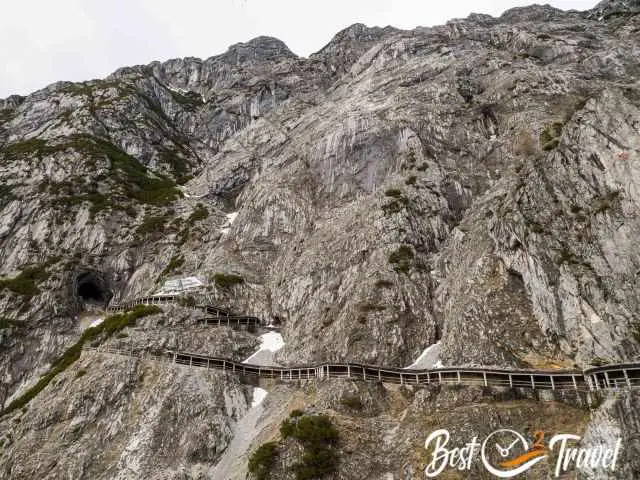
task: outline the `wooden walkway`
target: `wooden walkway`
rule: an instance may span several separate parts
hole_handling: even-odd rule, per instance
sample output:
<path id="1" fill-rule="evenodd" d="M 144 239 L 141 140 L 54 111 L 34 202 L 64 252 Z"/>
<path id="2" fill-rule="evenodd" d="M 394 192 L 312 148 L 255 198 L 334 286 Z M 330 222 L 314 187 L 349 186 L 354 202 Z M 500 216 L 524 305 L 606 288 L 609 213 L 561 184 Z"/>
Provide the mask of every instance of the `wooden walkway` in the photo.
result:
<path id="1" fill-rule="evenodd" d="M 552 390 L 592 391 L 640 387 L 640 363 L 633 363 L 610 365 L 584 371 L 574 370 L 526 370 L 471 367 L 446 367 L 435 369 L 405 369 L 353 363 L 325 363 L 314 365 L 287 367 L 277 367 L 247 364 L 220 357 L 214 357 L 193 353 L 172 351 L 168 350 L 160 353 L 109 348 L 85 348 L 89 351 L 145 358 L 193 367 L 214 369 L 240 375 L 289 381 L 310 379 L 337 378 L 409 385 L 447 385 L 456 384 Z"/>
<path id="2" fill-rule="evenodd" d="M 105 348 L 85 348 L 91 351 L 149 358 L 194 367 L 211 368 L 242 375 L 276 379 L 287 381 L 317 378 L 341 378 L 411 385 L 456 384 L 555 390 L 595 391 L 640 387 L 640 363 L 613 364 L 584 370 L 526 370 L 472 367 L 446 367 L 435 369 L 408 369 L 351 363 L 324 363 L 317 365 L 286 367 L 277 367 L 245 364 L 225 358 L 207 356 L 194 353 L 170 351 L 155 353 Z M 257 317 L 232 314 L 229 310 L 201 302 L 190 306 L 184 295 L 154 295 L 138 298 L 122 304 L 108 306 L 106 311 L 113 312 L 123 311 L 139 305 L 151 305 L 174 304 L 204 310 L 205 316 L 197 320 L 207 325 L 259 327 L 268 325 Z"/>
<path id="3" fill-rule="evenodd" d="M 141 297 L 125 303 L 108 306 L 106 309 L 109 312 L 121 312 L 139 305 L 167 305 L 169 304 L 185 306 L 201 310 L 206 314 L 197 321 L 207 325 L 218 326 L 237 326 L 254 327 L 267 326 L 266 322 L 255 316 L 239 315 L 233 314 L 229 310 L 212 305 L 203 303 L 198 303 L 191 305 L 184 301 L 186 297 L 179 295 L 156 295 L 152 296 Z"/>

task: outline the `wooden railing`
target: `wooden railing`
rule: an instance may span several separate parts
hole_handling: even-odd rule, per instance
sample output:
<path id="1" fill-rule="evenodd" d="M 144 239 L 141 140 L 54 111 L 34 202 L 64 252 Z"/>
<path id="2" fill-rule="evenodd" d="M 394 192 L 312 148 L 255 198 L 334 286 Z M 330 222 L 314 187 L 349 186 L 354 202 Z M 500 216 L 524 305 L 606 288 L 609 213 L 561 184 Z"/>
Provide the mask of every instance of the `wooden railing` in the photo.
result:
<path id="1" fill-rule="evenodd" d="M 110 305 L 105 309 L 109 312 L 118 312 L 133 308 L 138 305 L 165 305 L 169 304 L 180 305 L 198 309 L 204 312 L 205 316 L 198 319 L 198 321 L 207 325 L 228 326 L 237 325 L 251 327 L 267 326 L 259 317 L 252 316 L 232 314 L 229 310 L 213 305 L 196 301 L 192 306 L 187 301 L 187 297 L 180 295 L 157 295 L 152 296 L 140 297 L 130 301 L 120 304 Z"/>
<path id="2" fill-rule="evenodd" d="M 289 367 L 278 367 L 247 364 L 220 357 L 215 357 L 185 352 L 169 351 L 155 352 L 102 347 L 85 349 L 90 351 L 146 358 L 194 367 L 215 369 L 241 375 L 290 381 L 317 378 L 339 378 L 400 384 L 404 385 L 457 384 L 534 389 L 588 391 L 640 387 L 640 363 L 632 363 L 613 365 L 583 371 L 575 370 L 532 370 L 500 369 L 476 367 L 447 367 L 435 369 L 407 369 L 369 365 L 356 363 L 324 363 L 317 365 L 312 365 Z"/>

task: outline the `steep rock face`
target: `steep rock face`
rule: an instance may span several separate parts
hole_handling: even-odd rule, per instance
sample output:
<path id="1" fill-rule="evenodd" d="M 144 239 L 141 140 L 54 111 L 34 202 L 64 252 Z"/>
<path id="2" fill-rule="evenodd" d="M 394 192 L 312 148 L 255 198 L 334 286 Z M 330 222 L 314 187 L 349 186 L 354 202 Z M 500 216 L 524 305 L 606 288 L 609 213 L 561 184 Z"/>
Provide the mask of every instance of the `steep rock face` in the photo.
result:
<path id="1" fill-rule="evenodd" d="M 629 392 L 605 398 L 601 406 L 592 413 L 590 422 L 584 436 L 583 446 L 588 447 L 595 447 L 602 445 L 610 448 L 620 438 L 622 442 L 616 470 L 605 472 L 588 467 L 584 468 L 580 473 L 579 478 L 584 479 L 594 479 L 635 478 L 640 474 L 640 467 L 638 455 L 640 444 L 637 433 L 640 426 L 638 417 L 639 399 L 635 392 Z"/>

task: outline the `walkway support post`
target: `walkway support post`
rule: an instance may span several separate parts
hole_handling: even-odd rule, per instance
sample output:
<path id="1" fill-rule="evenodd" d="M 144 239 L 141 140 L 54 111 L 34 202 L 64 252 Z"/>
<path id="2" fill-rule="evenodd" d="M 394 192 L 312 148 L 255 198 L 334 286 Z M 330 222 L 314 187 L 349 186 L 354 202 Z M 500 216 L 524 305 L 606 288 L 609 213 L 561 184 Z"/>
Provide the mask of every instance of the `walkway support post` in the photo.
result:
<path id="1" fill-rule="evenodd" d="M 629 377 L 626 369 L 623 369 L 623 373 L 627 387 L 631 387 L 631 385 Z"/>

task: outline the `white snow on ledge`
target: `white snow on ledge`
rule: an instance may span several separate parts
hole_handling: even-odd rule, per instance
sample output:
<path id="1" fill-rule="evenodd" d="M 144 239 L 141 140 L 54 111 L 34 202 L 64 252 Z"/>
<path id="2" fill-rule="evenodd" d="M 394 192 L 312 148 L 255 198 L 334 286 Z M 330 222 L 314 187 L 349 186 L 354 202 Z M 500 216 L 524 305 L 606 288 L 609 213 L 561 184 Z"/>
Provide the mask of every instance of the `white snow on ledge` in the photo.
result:
<path id="1" fill-rule="evenodd" d="M 280 333 L 271 331 L 260 336 L 261 344 L 258 350 L 241 363 L 247 363 L 256 362 L 256 364 L 268 365 L 269 364 L 273 365 L 273 354 L 282 348 L 285 344 Z"/>
<path id="2" fill-rule="evenodd" d="M 233 224 L 239 213 L 239 212 L 236 211 L 225 215 L 227 219 L 227 223 L 220 230 L 222 234 L 227 234 L 230 230 L 230 228 Z"/>
<path id="3" fill-rule="evenodd" d="M 268 392 L 267 391 L 263 389 L 258 387 L 254 387 L 253 392 L 253 397 L 251 405 L 251 409 L 252 408 L 262 403 L 262 402 L 266 397 Z"/>
<path id="4" fill-rule="evenodd" d="M 439 358 L 441 343 L 439 340 L 438 342 L 426 348 L 423 352 L 414 363 L 404 369 L 420 369 L 441 368 L 443 367 L 442 363 Z"/>
<path id="5" fill-rule="evenodd" d="M 229 226 L 230 225 L 232 225 L 239 213 L 239 212 L 236 211 L 225 215 L 227 217 Z"/>
<path id="6" fill-rule="evenodd" d="M 104 318 L 96 318 L 89 326 L 89 328 L 92 328 L 97 326 L 101 324 L 104 320 Z"/>

